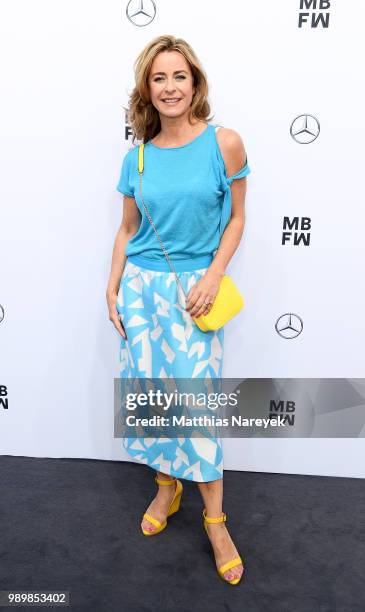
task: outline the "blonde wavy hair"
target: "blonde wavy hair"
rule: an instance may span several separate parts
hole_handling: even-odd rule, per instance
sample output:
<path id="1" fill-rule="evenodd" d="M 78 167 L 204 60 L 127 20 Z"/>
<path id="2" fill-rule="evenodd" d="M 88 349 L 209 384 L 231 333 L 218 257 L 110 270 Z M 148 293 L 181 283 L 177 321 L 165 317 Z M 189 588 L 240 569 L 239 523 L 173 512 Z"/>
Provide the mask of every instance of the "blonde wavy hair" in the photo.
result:
<path id="1" fill-rule="evenodd" d="M 208 83 L 206 73 L 192 48 L 184 39 L 175 37 L 171 35 L 162 35 L 149 42 L 138 56 L 133 65 L 135 76 L 135 87 L 129 95 L 128 107 L 123 107 L 126 113 L 128 124 L 132 127 L 133 143 L 137 139 L 145 143 L 159 133 L 161 126 L 159 114 L 150 99 L 148 80 L 153 60 L 160 51 L 178 51 L 183 55 L 190 66 L 193 77 L 193 85 L 196 89 L 189 111 L 189 124 L 192 118 L 209 121 L 215 116 L 209 117 L 210 111 L 210 105 L 208 101 Z"/>

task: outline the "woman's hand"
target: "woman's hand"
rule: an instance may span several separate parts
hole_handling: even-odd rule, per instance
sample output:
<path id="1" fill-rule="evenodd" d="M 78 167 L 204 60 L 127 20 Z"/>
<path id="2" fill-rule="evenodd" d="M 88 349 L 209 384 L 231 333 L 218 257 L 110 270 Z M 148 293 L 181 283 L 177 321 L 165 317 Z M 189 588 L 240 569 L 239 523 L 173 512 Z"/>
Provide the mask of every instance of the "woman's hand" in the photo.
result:
<path id="1" fill-rule="evenodd" d="M 127 340 L 127 336 L 123 325 L 121 320 L 121 316 L 118 312 L 116 307 L 118 294 L 114 292 L 107 291 L 106 295 L 109 313 L 109 319 L 114 325 L 118 332 L 123 338 Z"/>
<path id="2" fill-rule="evenodd" d="M 187 297 L 186 308 L 192 317 L 196 317 L 207 314 L 211 308 L 214 300 L 218 292 L 223 275 L 212 270 L 208 269 L 205 273 L 190 290 Z"/>

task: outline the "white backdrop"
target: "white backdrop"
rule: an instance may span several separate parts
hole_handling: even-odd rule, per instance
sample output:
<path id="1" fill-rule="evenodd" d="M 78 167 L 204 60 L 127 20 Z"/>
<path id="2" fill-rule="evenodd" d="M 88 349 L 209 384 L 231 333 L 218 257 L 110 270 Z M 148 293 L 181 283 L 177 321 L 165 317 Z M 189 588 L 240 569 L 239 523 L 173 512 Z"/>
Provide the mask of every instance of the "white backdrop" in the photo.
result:
<path id="1" fill-rule="evenodd" d="M 1 214 L 0 303 L 5 314 L 0 325 L 0 385 L 6 387 L 8 409 L 0 404 L 0 454 L 48 457 L 77 457 L 127 460 L 119 439 L 113 439 L 113 377 L 118 376 L 119 337 L 108 318 L 105 296 L 113 242 L 122 216 L 122 196 L 115 190 L 123 157 L 129 146 L 123 110 L 133 85 L 133 62 L 144 45 L 156 36 L 168 33 L 185 38 L 199 55 L 209 79 L 213 122 L 238 130 L 244 140 L 252 173 L 248 176 L 245 235 L 229 269 L 245 296 L 246 309 L 226 326 L 224 377 L 338 378 L 364 376 L 364 263 L 363 144 L 364 138 L 361 34 L 365 10 L 359 0 L 330 2 L 328 28 L 297 25 L 301 8 L 299 0 L 252 2 L 237 0 L 227 6 L 217 1 L 157 1 L 155 18 L 146 26 L 136 26 L 126 17 L 127 2 L 92 0 L 19 0 L 15 2 L 3 1 L 0 37 L 2 64 L 1 93 Z M 365 476 L 365 444 L 360 439 L 224 439 L 225 468 L 229 469 L 310 474 Z M 281 245 L 283 216 L 311 217 L 311 245 Z M 320 134 L 311 144 L 299 145 L 289 134 L 291 122 L 302 113 L 314 114 L 320 125 Z M 286 312 L 294 312 L 305 322 L 302 333 L 292 341 L 281 338 L 274 329 L 276 319 Z"/>

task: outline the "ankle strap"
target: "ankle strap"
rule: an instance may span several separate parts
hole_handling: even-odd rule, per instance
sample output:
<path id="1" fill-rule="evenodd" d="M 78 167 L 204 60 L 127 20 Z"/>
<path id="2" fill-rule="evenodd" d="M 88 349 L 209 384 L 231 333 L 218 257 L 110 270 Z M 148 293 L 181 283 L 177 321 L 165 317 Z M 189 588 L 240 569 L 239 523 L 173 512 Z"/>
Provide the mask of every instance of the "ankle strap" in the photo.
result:
<path id="1" fill-rule="evenodd" d="M 225 522 L 227 518 L 225 513 L 223 511 L 221 517 L 208 517 L 206 514 L 206 509 L 203 510 L 203 514 L 204 520 L 208 523 L 218 523 Z"/>
<path id="2" fill-rule="evenodd" d="M 157 477 L 157 474 L 155 477 L 156 484 L 157 483 L 161 485 L 171 485 L 175 483 L 176 479 L 176 477 L 173 478 L 169 480 L 162 480 Z"/>

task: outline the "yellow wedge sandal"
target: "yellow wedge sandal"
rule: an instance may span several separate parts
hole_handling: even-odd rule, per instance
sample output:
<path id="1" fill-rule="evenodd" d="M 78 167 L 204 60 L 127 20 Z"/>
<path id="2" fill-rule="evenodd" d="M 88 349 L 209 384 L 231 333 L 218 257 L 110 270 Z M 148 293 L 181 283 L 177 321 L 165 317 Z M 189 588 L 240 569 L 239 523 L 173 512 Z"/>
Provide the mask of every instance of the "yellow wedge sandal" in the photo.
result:
<path id="1" fill-rule="evenodd" d="M 168 480 L 163 480 L 159 479 L 156 474 L 155 479 L 156 483 L 160 485 L 172 485 L 176 483 L 175 493 L 168 510 L 167 517 L 168 517 L 175 513 L 179 510 L 181 501 L 181 497 L 183 489 L 181 481 L 175 478 Z M 152 532 L 142 529 L 143 534 L 148 536 L 155 535 L 161 532 L 167 525 L 167 519 L 162 523 L 147 513 L 142 516 L 153 524 L 157 528 Z"/>
<path id="2" fill-rule="evenodd" d="M 238 556 L 217 568 L 217 572 L 224 581 L 234 585 L 238 584 L 242 578 L 244 573 L 244 562 L 240 556 Z M 243 569 L 242 573 L 240 577 L 229 580 L 225 578 L 224 573 L 228 570 L 240 564 L 243 564 Z M 208 517 L 206 514 L 206 509 L 203 510 L 204 526 L 208 536 L 207 523 L 216 523 L 225 522 L 227 518 L 224 512 L 221 517 Z"/>

